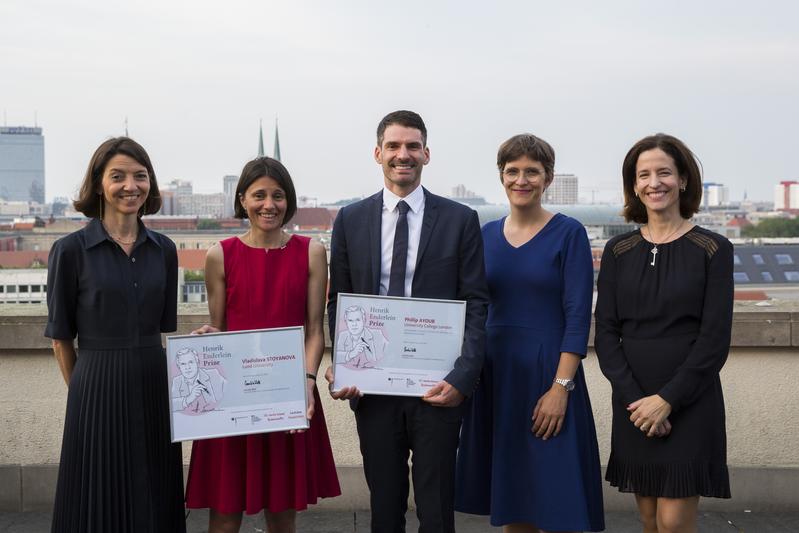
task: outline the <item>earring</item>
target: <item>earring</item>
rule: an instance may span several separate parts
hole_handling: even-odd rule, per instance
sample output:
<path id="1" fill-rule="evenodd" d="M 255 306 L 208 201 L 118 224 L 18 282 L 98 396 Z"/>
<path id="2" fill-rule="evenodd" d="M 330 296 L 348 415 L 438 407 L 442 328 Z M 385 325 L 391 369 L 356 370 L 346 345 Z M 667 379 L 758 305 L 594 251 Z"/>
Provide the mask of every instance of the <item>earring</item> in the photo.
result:
<path id="1" fill-rule="evenodd" d="M 682 185 L 680 188 L 681 193 L 686 191 L 686 185 Z"/>

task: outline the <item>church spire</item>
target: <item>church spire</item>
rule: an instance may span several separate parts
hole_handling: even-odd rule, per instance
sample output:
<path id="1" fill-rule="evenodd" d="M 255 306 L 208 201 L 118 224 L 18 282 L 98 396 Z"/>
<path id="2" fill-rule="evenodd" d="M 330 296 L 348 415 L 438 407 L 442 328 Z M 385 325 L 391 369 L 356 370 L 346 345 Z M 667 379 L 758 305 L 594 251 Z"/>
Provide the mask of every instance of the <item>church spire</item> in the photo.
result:
<path id="1" fill-rule="evenodd" d="M 264 147 L 263 136 L 262 119 L 259 123 L 259 136 L 258 153 L 258 157 L 263 157 L 265 156 Z"/>
<path id="2" fill-rule="evenodd" d="M 278 129 L 277 117 L 275 120 L 275 132 L 273 156 L 277 161 L 281 161 L 280 149 Z"/>

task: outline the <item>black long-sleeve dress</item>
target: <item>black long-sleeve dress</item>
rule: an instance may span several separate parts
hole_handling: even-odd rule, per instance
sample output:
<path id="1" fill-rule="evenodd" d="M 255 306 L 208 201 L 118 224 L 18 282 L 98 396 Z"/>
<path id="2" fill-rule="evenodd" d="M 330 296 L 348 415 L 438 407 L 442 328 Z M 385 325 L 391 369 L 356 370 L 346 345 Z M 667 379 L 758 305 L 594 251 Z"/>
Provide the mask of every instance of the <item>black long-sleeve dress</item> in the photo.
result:
<path id="1" fill-rule="evenodd" d="M 48 320 L 45 335 L 53 339 L 78 340 L 77 360 L 69 383 L 64 430 L 52 526 L 52 533 L 179 533 L 185 531 L 181 447 L 170 442 L 169 403 L 166 362 L 160 333 L 176 330 L 177 292 L 177 256 L 174 242 L 139 223 L 139 234 L 129 257 L 109 236 L 96 218 L 84 228 L 57 241 L 51 249 L 48 267 Z"/>
<path id="2" fill-rule="evenodd" d="M 651 244 L 636 231 L 610 239 L 604 250 L 598 282 L 595 346 L 602 371 L 611 383 L 613 391 L 613 414 L 611 450 L 606 479 L 622 492 L 633 492 L 643 496 L 679 498 L 697 495 L 730 498 L 726 453 L 725 411 L 719 373 L 728 355 L 732 320 L 733 284 L 733 247 L 726 238 L 695 225 L 683 236 L 673 242 L 659 245 L 654 266 Z M 630 421 L 627 406 L 640 398 L 657 393 L 672 406 L 670 436 L 649 438 Z"/>

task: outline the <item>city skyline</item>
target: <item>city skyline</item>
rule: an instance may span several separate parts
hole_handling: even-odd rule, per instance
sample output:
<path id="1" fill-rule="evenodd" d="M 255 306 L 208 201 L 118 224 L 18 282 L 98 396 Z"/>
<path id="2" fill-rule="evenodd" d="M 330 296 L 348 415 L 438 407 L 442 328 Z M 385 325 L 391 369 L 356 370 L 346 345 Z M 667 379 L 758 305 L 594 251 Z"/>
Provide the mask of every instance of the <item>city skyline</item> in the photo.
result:
<path id="1" fill-rule="evenodd" d="M 580 176 L 580 197 L 600 201 L 619 200 L 621 160 L 629 147 L 642 136 L 663 130 L 682 138 L 700 157 L 707 181 L 727 185 L 730 199 L 772 200 L 774 184 L 799 178 L 793 158 L 793 126 L 799 118 L 799 105 L 794 96 L 799 88 L 799 40 L 793 28 L 799 9 L 793 2 L 772 2 L 769 7 L 716 1 L 662 5 L 616 1 L 603 4 L 536 5 L 508 2 L 491 4 L 410 2 L 388 15 L 388 4 L 360 2 L 333 6 L 322 2 L 259 4 L 237 1 L 220 11 L 211 2 L 199 1 L 190 10 L 149 0 L 133 5 L 110 5 L 94 0 L 61 3 L 9 0 L 0 4 L 0 105 L 7 125 L 34 125 L 35 115 L 47 134 L 46 197 L 74 196 L 92 152 L 107 137 L 128 132 L 150 152 L 159 180 L 190 179 L 198 192 L 218 192 L 224 175 L 238 174 L 245 162 L 256 155 L 259 119 L 270 125 L 280 117 L 281 158 L 295 178 L 299 194 L 327 201 L 369 194 L 380 188 L 382 177 L 373 157 L 375 125 L 385 113 L 402 107 L 418 111 L 428 124 L 432 163 L 424 170 L 423 185 L 443 195 L 459 183 L 492 202 L 505 202 L 495 169 L 496 147 L 513 134 L 528 130 L 551 142 L 557 154 L 556 172 Z M 118 38 L 144 30 L 147 38 Z M 118 25 L 99 24 L 113 15 Z"/>

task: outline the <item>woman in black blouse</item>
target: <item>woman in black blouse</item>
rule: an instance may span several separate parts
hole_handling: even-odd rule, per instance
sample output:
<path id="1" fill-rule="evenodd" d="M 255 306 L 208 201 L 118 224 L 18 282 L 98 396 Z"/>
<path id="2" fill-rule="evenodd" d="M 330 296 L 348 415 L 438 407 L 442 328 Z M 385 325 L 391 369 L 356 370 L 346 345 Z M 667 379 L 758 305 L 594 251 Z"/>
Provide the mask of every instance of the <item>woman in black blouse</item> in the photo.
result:
<path id="1" fill-rule="evenodd" d="M 146 151 L 132 139 L 121 137 L 105 141 L 93 155 L 74 207 L 92 219 L 84 228 L 57 241 L 51 249 L 48 265 L 48 320 L 45 336 L 52 338 L 55 355 L 68 388 L 66 415 L 52 527 L 52 532 L 185 532 L 181 447 L 170 443 L 169 408 L 166 366 L 160 333 L 176 330 L 177 280 L 177 254 L 173 241 L 144 227 L 140 216 L 157 212 L 161 204 L 155 173 Z"/>
<path id="2" fill-rule="evenodd" d="M 634 492 L 645 532 L 695 532 L 699 496 L 730 498 L 726 453 L 725 412 L 719 374 L 729 351 L 733 295 L 733 247 L 726 238 L 692 224 L 690 219 L 699 209 L 702 194 L 701 173 L 694 155 L 681 141 L 669 135 L 659 134 L 644 138 L 633 146 L 622 163 L 626 219 L 642 225 L 639 230 L 612 238 L 604 249 L 598 283 L 595 346 L 601 368 L 613 388 L 613 416 L 611 453 L 605 478 L 622 492 Z"/>

